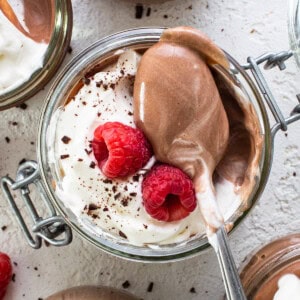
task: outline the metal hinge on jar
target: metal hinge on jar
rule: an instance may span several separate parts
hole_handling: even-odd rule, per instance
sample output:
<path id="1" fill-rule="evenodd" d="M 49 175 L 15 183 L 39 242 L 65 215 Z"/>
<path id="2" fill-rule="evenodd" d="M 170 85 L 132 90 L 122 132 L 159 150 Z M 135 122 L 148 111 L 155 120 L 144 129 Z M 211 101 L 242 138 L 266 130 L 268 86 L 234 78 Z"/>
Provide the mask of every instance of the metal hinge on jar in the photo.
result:
<path id="1" fill-rule="evenodd" d="M 12 180 L 9 176 L 1 177 L 1 188 L 12 209 L 14 212 L 20 226 L 30 246 L 36 249 L 40 248 L 43 240 L 54 246 L 63 246 L 69 244 L 72 240 L 72 233 L 70 227 L 65 222 L 62 216 L 57 216 L 55 209 L 46 194 L 43 186 L 41 182 L 40 174 L 37 162 L 33 161 L 26 161 L 19 166 L 17 173 L 16 180 Z M 46 218 L 42 218 L 38 213 L 30 197 L 29 185 L 34 184 L 42 198 L 48 211 L 50 216 Z M 20 195 L 33 221 L 33 225 L 31 231 L 29 229 L 15 201 L 12 191 L 20 191 Z"/>
<path id="2" fill-rule="evenodd" d="M 241 66 L 246 70 L 250 69 L 259 88 L 262 94 L 274 117 L 276 122 L 272 128 L 271 131 L 273 138 L 279 129 L 286 131 L 288 125 L 300 119 L 300 94 L 296 95 L 296 97 L 299 103 L 294 108 L 291 112 L 289 117 L 285 117 L 281 111 L 266 81 L 259 67 L 260 64 L 265 63 L 264 68 L 269 69 L 273 68 L 277 66 L 280 70 L 284 70 L 286 68 L 285 61 L 290 58 L 294 54 L 291 50 L 289 51 L 284 51 L 277 53 L 268 53 L 264 54 L 257 58 L 249 57 L 248 56 L 247 63 L 248 64 Z"/>

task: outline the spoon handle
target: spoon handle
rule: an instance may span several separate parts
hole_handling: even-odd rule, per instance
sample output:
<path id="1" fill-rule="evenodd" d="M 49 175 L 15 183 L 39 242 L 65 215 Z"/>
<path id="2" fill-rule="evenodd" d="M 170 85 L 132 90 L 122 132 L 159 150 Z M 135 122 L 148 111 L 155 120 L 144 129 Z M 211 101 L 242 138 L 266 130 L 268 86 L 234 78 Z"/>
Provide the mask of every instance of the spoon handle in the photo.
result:
<path id="1" fill-rule="evenodd" d="M 216 242 L 214 246 L 218 259 L 225 287 L 227 299 L 230 300 L 245 300 L 247 299 L 244 292 L 240 279 L 230 248 L 228 244 L 228 240 L 226 231 L 222 225 L 216 233 Z"/>

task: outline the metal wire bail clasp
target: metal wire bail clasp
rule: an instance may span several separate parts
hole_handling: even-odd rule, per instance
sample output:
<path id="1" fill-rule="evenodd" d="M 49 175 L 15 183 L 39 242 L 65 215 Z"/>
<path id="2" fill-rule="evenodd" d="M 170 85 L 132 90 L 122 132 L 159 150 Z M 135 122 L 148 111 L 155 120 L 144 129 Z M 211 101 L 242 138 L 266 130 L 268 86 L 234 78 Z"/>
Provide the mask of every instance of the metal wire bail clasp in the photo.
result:
<path id="1" fill-rule="evenodd" d="M 42 239 L 55 246 L 63 246 L 69 244 L 72 240 L 72 233 L 70 227 L 65 222 L 62 216 L 58 216 L 52 204 L 45 193 L 41 180 L 37 162 L 33 161 L 26 161 L 20 165 L 17 172 L 16 181 L 12 180 L 9 176 L 1 177 L 1 188 L 4 195 L 8 201 L 30 246 L 36 249 L 40 248 L 42 244 Z M 29 195 L 30 193 L 29 184 L 34 184 L 42 198 L 49 212 L 50 216 L 44 219 L 40 217 Z M 32 230 L 29 230 L 13 196 L 11 191 L 16 191 L 19 190 L 22 199 L 33 221 Z"/>
<path id="2" fill-rule="evenodd" d="M 244 69 L 250 69 L 257 83 L 259 88 L 269 107 L 274 117 L 276 122 L 272 129 L 272 136 L 274 136 L 279 129 L 286 131 L 288 125 L 300 119 L 300 98 L 298 94 L 297 97 L 299 104 L 295 106 L 291 113 L 290 117 L 284 117 L 261 71 L 258 64 L 265 63 L 264 69 L 269 69 L 273 68 L 277 66 L 280 70 L 284 70 L 286 67 L 284 62 L 293 55 L 292 51 L 283 51 L 278 53 L 268 53 L 264 54 L 257 58 L 250 57 L 249 56 L 247 60 L 248 64 L 244 65 Z"/>

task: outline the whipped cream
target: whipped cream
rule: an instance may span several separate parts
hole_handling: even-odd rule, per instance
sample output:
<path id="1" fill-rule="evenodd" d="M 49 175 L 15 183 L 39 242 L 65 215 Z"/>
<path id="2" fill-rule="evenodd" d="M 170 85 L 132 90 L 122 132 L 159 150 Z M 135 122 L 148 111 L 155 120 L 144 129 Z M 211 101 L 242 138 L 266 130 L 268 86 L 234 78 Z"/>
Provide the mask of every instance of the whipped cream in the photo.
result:
<path id="1" fill-rule="evenodd" d="M 78 221 L 89 230 L 98 235 L 121 238 L 133 245 L 147 245 L 151 246 L 175 243 L 185 242 L 192 237 L 205 234 L 205 227 L 199 206 L 187 217 L 179 221 L 173 222 L 162 222 L 154 219 L 146 213 L 142 203 L 141 185 L 144 173 L 154 164 L 156 158 L 152 157 L 146 166 L 136 174 L 124 180 L 109 180 L 101 173 L 90 147 L 90 142 L 93 138 L 93 133 L 96 127 L 109 121 L 117 121 L 130 126 L 135 127 L 133 119 L 133 97 L 132 93 L 133 83 L 140 57 L 136 52 L 128 50 L 119 56 L 118 62 L 109 68 L 98 73 L 87 79 L 74 98 L 64 106 L 59 108 L 52 118 L 47 134 L 47 142 L 50 162 L 60 180 L 56 184 L 56 194 L 70 210 L 78 217 Z M 216 190 L 217 200 L 222 213 L 227 221 L 241 204 L 240 198 L 231 182 L 224 180 L 216 184 Z"/>
<path id="2" fill-rule="evenodd" d="M 278 282 L 278 288 L 279 288 L 274 297 L 273 300 L 299 300 L 300 298 L 300 280 L 296 275 L 292 274 L 286 274 L 281 277 Z"/>
<path id="3" fill-rule="evenodd" d="M 28 80 L 33 73 L 43 66 L 43 58 L 48 45 L 43 43 L 38 43 L 27 37 L 22 33 L 6 18 L 4 14 L 0 10 L 0 95 L 10 91 Z"/>

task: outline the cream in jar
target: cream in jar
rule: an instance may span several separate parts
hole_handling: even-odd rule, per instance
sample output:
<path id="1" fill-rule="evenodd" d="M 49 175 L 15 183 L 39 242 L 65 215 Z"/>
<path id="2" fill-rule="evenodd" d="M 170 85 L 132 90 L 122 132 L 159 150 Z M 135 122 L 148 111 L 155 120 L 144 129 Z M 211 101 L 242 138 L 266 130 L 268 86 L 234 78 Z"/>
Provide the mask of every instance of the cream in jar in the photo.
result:
<path id="1" fill-rule="evenodd" d="M 152 157 L 146 165 L 134 175 L 124 179 L 112 179 L 106 178 L 98 167 L 97 162 L 92 152 L 91 143 L 94 131 L 98 126 L 107 122 L 118 121 L 135 128 L 133 116 L 133 86 L 136 73 L 140 63 L 141 54 L 128 50 L 120 54 L 117 62 L 98 72 L 83 79 L 83 84 L 78 85 L 75 95 L 62 107 L 57 110 L 51 121 L 48 131 L 47 141 L 50 163 L 54 165 L 60 180 L 56 184 L 56 192 L 58 196 L 64 203 L 77 217 L 81 224 L 96 234 L 122 238 L 123 242 L 135 245 L 146 245 L 153 247 L 160 245 L 184 242 L 205 234 L 205 226 L 199 206 L 188 216 L 178 221 L 168 222 L 161 222 L 151 217 L 145 210 L 143 203 L 141 187 L 144 175 L 156 161 L 156 157 Z M 228 180 L 226 176 L 214 175 L 214 187 L 217 202 L 224 219 L 228 220 L 241 205 L 248 199 L 250 187 L 255 184 L 255 176 L 260 172 L 257 161 L 260 151 L 259 146 L 251 157 L 246 172 L 252 172 L 244 174 L 244 186 L 240 178 L 233 177 Z M 249 103 L 239 103 L 244 100 L 240 97 L 231 112 L 226 108 L 231 118 L 230 127 L 234 129 L 237 122 L 247 133 L 251 129 L 247 123 L 252 119 L 253 132 L 258 135 L 256 142 L 260 141 L 258 127 Z M 224 84 L 219 87 L 226 95 L 227 101 L 231 101 L 236 95 L 236 91 L 226 88 L 230 83 Z M 240 110 L 242 118 L 235 122 L 235 113 Z M 226 166 L 231 156 L 231 151 L 228 152 L 228 160 L 221 162 Z M 245 140 L 251 140 L 250 135 L 246 135 Z M 215 81 L 220 82 L 221 74 Z"/>
<path id="2" fill-rule="evenodd" d="M 19 1 L 13 1 L 12 6 L 6 1 L 2 1 L 0 7 L 0 94 L 6 93 L 16 88 L 28 80 L 34 72 L 43 67 L 43 61 L 51 35 L 54 21 L 53 6 L 53 1 L 35 1 L 27 0 L 22 3 Z"/>

